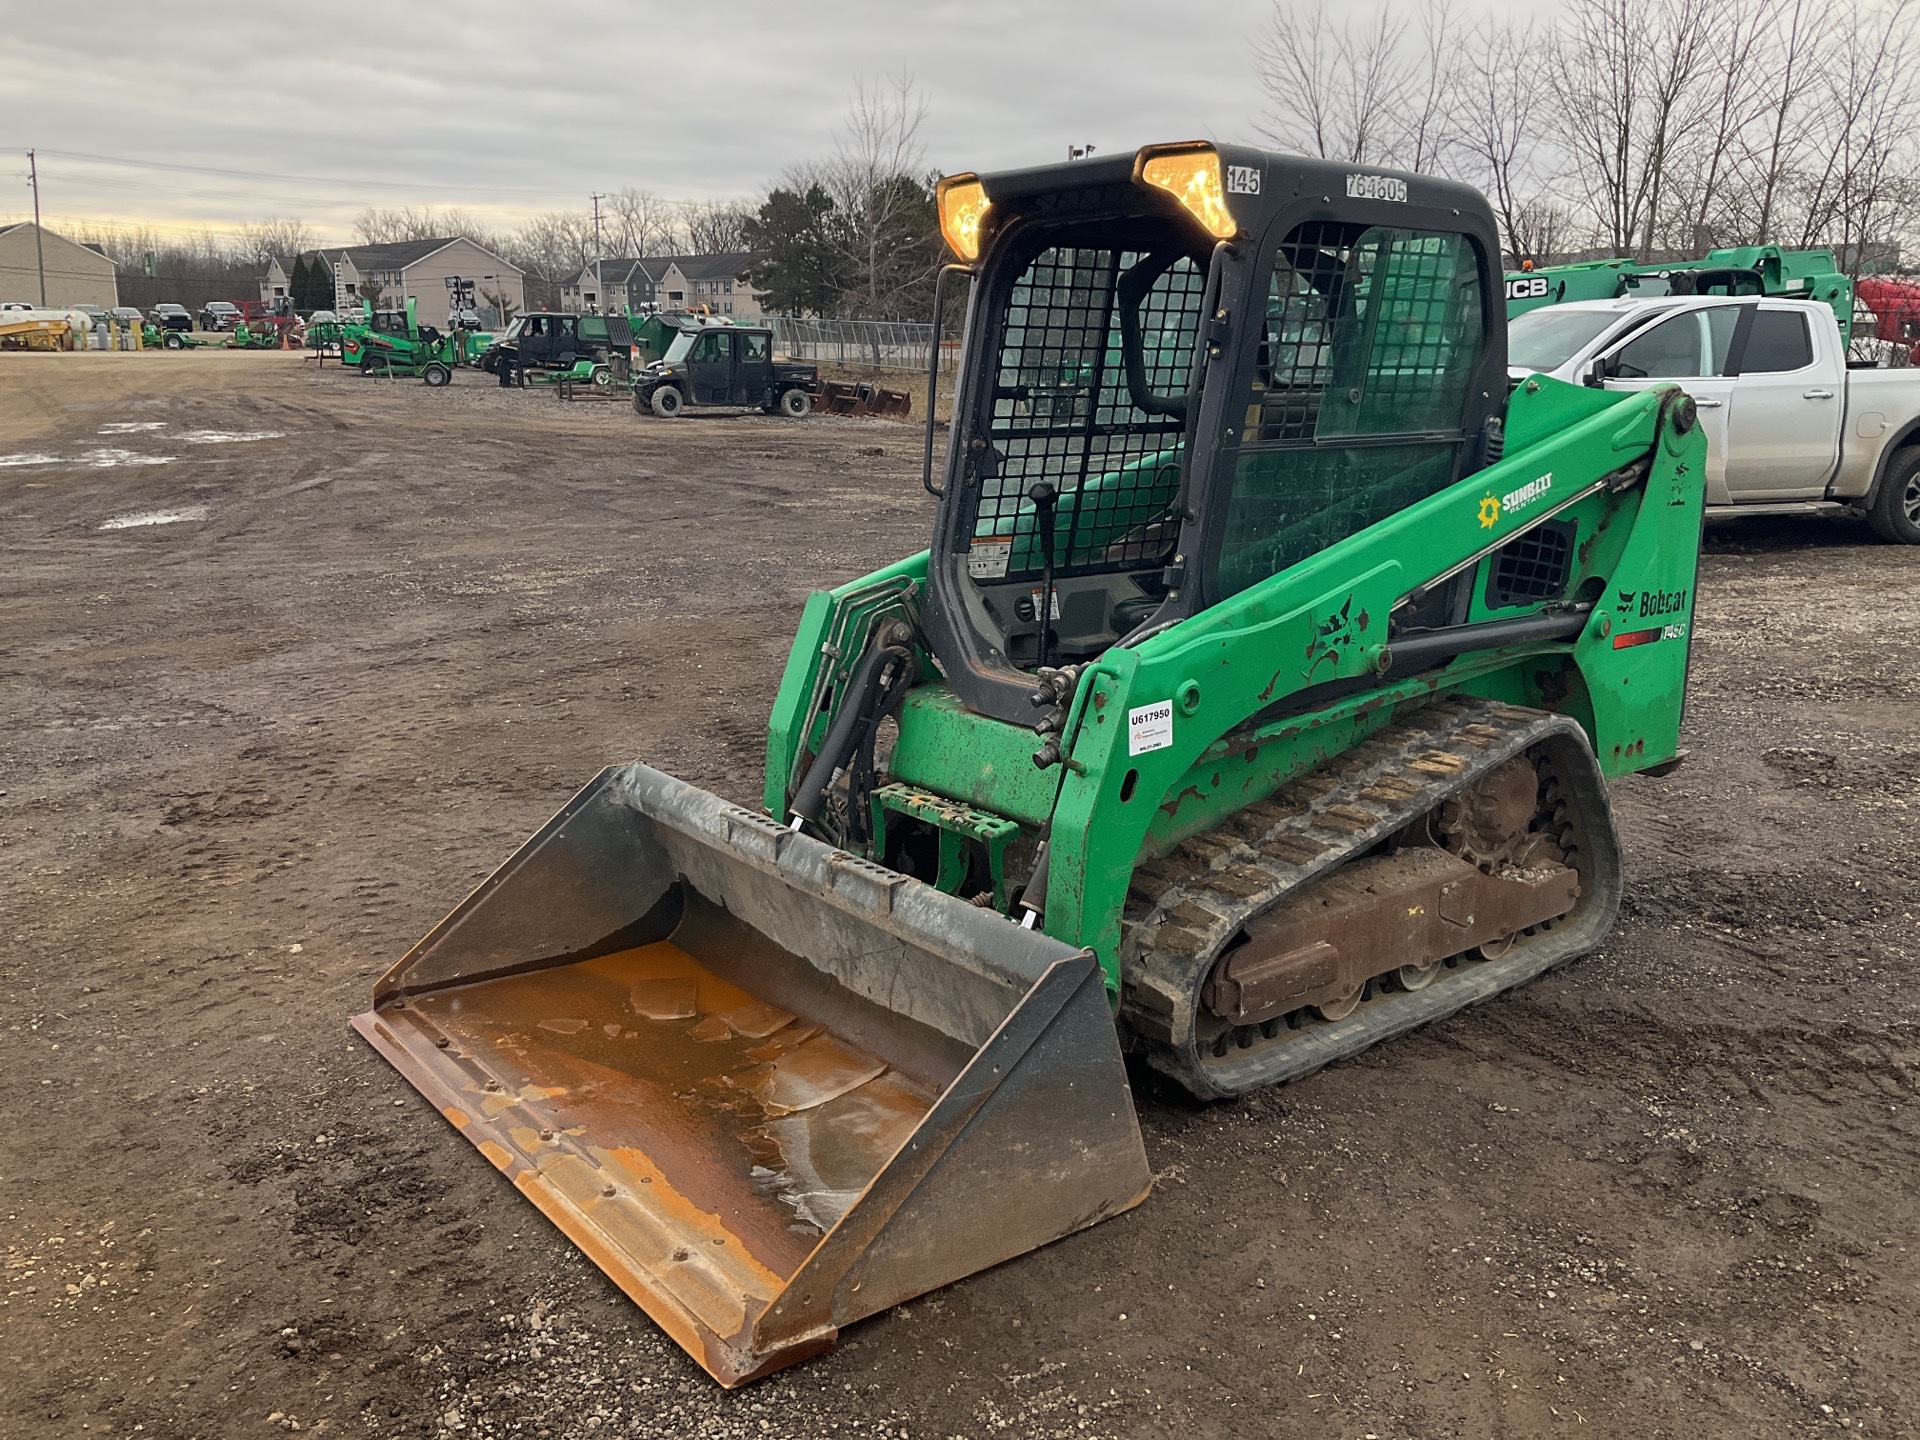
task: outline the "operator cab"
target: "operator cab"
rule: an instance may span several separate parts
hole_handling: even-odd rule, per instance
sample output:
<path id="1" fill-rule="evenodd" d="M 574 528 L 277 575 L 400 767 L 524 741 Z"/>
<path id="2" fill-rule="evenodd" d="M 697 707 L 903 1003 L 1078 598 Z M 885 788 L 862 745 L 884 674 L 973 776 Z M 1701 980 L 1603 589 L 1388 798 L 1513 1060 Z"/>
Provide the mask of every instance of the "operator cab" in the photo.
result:
<path id="1" fill-rule="evenodd" d="M 1443 488 L 1497 456 L 1505 367 L 1497 245 L 1484 201 L 1464 186 L 1246 150 L 1187 144 L 1106 160 L 941 182 L 942 224 L 956 253 L 978 260 L 935 547 L 929 563 L 928 635 L 947 678 L 971 708 L 1031 724 L 1034 670 L 1081 664 L 1229 597 Z"/>

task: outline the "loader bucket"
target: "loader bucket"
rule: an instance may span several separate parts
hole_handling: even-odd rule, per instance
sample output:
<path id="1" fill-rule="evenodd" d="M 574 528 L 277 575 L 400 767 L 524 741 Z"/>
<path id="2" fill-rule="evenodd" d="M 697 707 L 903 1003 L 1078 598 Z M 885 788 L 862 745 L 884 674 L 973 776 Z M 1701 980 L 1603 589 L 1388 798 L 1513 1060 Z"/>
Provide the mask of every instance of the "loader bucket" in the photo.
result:
<path id="1" fill-rule="evenodd" d="M 1102 978 L 1094 957 L 639 765 L 606 770 L 382 978 L 355 1028 L 713 1377 L 731 1387 L 831 1347 L 842 1326 L 1133 1207 L 1151 1182 Z"/>

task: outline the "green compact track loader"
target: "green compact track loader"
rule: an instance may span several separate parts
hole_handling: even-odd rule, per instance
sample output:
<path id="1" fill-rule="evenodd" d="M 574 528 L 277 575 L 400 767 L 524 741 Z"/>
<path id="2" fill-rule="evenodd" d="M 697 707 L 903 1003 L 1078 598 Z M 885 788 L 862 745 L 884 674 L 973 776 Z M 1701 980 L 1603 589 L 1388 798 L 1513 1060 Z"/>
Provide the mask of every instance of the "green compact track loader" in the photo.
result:
<path id="1" fill-rule="evenodd" d="M 1291 1079 L 1539 975 L 1599 945 L 1614 920 L 1623 882 L 1606 780 L 1676 762 L 1702 511 L 1705 439 L 1678 388 L 1606 393 L 1535 378 L 1509 388 L 1498 239 L 1483 197 L 1459 183 L 1222 146 L 1181 143 L 1122 157 L 942 181 L 938 206 L 967 310 L 949 444 L 938 468 L 929 428 L 925 485 L 939 499 L 929 550 L 808 600 L 770 720 L 763 812 L 738 807 L 638 763 L 607 769 L 381 979 L 357 1027 L 502 1172 L 719 1380 L 733 1385 L 825 1349 L 849 1323 L 1137 1205 L 1151 1182 L 1127 1079 L 1152 1071 L 1207 1099 Z"/>

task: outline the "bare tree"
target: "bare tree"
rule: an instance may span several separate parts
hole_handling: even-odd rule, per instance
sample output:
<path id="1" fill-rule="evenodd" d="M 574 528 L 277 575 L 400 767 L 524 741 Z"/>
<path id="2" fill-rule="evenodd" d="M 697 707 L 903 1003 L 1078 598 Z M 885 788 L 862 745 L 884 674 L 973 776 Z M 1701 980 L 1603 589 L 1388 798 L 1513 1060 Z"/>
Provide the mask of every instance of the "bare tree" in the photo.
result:
<path id="1" fill-rule="evenodd" d="M 651 192 L 627 186 L 607 197 L 607 208 L 613 226 L 609 242 L 615 253 L 635 257 L 673 253 L 680 241 L 675 206 Z"/>
<path id="2" fill-rule="evenodd" d="M 306 223 L 297 219 L 284 219 L 276 217 L 240 227 L 236 233 L 233 249 L 237 257 L 263 269 L 276 257 L 291 257 L 313 248 L 317 237 Z"/>
<path id="3" fill-rule="evenodd" d="M 734 253 L 745 249 L 744 225 L 751 210 L 737 201 L 685 201 L 677 207 L 675 218 L 677 236 L 686 246 L 685 254 L 708 255 Z"/>
<path id="4" fill-rule="evenodd" d="M 529 302 L 537 307 L 557 304 L 559 288 L 579 274 L 594 259 L 594 229 L 589 213 L 554 211 L 529 216 L 508 238 L 501 254 L 524 271 L 531 290 L 543 297 L 536 301 L 530 293 Z"/>
<path id="5" fill-rule="evenodd" d="M 1696 83 L 1722 0 L 1570 0 L 1553 44 L 1549 69 L 1565 133 L 1604 243 L 1621 254 L 1649 255 L 1662 221 L 1670 165 L 1699 119 Z"/>
<path id="6" fill-rule="evenodd" d="M 408 205 L 393 209 L 368 208 L 355 218 L 354 230 L 362 244 L 376 244 L 463 236 L 491 250 L 498 251 L 501 241 L 489 226 L 466 211 L 456 208 L 416 207 Z"/>
<path id="7" fill-rule="evenodd" d="M 1404 101 L 1405 80 L 1398 54 L 1407 28 L 1386 5 L 1369 22 L 1347 17 L 1335 22 L 1315 0 L 1279 0 L 1255 47 L 1258 79 L 1270 102 L 1261 133 L 1283 147 L 1320 157 L 1360 164 L 1394 163 L 1391 137 Z"/>
<path id="8" fill-rule="evenodd" d="M 929 106 L 912 75 L 904 74 L 884 82 L 859 81 L 835 153 L 818 169 L 791 172 L 786 183 L 802 193 L 810 183 L 819 183 L 840 211 L 854 286 L 844 302 L 868 318 L 896 318 L 905 310 L 917 310 L 942 259 L 921 131 Z"/>
<path id="9" fill-rule="evenodd" d="M 1488 17 L 1467 38 L 1468 59 L 1459 72 L 1459 157 L 1488 195 L 1508 251 L 1516 265 L 1528 258 L 1543 262 L 1557 247 L 1540 243 L 1542 239 L 1562 240 L 1562 226 L 1541 227 L 1543 215 L 1565 216 L 1544 199 L 1545 179 L 1535 162 L 1539 152 L 1537 132 L 1544 119 L 1544 90 L 1536 81 L 1542 38 L 1538 25 L 1530 19 L 1521 23 Z"/>
<path id="10" fill-rule="evenodd" d="M 1913 131 L 1920 122 L 1920 78 L 1914 73 L 1917 60 L 1912 0 L 1877 6 L 1855 0 L 1837 9 L 1812 103 L 1814 116 L 1808 143 L 1819 161 L 1806 165 L 1801 182 L 1800 244 L 1826 242 L 1840 248 L 1843 263 L 1857 269 L 1873 242 L 1884 240 L 1895 223 L 1910 212 L 1916 189 Z"/>

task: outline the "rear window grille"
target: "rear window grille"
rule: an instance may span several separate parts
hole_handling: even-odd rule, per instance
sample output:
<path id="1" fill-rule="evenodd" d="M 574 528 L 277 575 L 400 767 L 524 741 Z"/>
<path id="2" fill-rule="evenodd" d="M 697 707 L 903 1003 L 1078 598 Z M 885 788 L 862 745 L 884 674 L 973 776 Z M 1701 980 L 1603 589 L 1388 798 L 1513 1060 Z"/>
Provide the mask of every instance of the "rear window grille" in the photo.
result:
<path id="1" fill-rule="evenodd" d="M 1178 534 L 1172 511 L 1178 490 L 1183 424 L 1177 416 L 1149 413 L 1135 405 L 1126 378 L 1118 304 L 1120 282 L 1136 264 L 1164 262 L 1143 252 L 1086 247 L 1054 247 L 1037 254 L 1010 291 L 987 433 L 998 471 L 982 481 L 974 537 L 1016 535 L 1007 579 L 1040 574 L 1038 546 L 1024 542 L 1034 529 L 1030 488 L 1045 480 L 1059 493 L 1057 573 L 1065 575 L 1140 568 L 1166 562 Z M 1202 269 L 1184 254 L 1165 269 L 1139 303 L 1146 390 L 1161 398 L 1185 395 L 1206 278 Z"/>
<path id="2" fill-rule="evenodd" d="M 1573 522 L 1553 521 L 1541 524 L 1496 550 L 1486 596 L 1488 608 L 1505 608 L 1558 598 L 1564 594 L 1570 576 L 1576 526 Z"/>

